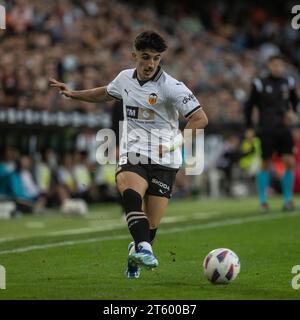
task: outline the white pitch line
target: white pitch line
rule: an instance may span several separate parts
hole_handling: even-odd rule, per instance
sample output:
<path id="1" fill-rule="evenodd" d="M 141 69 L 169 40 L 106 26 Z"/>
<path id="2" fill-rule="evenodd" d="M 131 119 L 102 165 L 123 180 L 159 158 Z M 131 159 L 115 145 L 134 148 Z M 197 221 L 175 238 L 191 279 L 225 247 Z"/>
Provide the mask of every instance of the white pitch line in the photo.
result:
<path id="1" fill-rule="evenodd" d="M 33 221 L 31 222 L 26 222 L 25 225 L 27 228 L 37 229 L 40 229 L 45 228 L 45 224 L 46 223 L 37 221 Z"/>
<path id="2" fill-rule="evenodd" d="M 96 227 L 89 227 L 83 228 L 73 229 L 58 231 L 49 232 L 44 235 L 49 236 L 56 236 L 73 235 L 84 234 L 88 233 L 104 231 L 108 231 L 126 227 L 126 225 L 125 223 L 121 223 L 115 222 L 117 223 Z"/>
<path id="3" fill-rule="evenodd" d="M 177 227 L 166 229 L 160 230 L 160 234 L 167 234 L 197 230 L 200 230 L 213 228 L 226 226 L 242 224 L 252 222 L 272 220 L 279 219 L 285 219 L 291 217 L 299 216 L 299 214 L 291 213 L 287 214 L 277 214 L 239 218 L 228 219 L 223 221 L 218 221 L 205 224 L 195 225 L 189 226 Z M 106 236 L 94 238 L 80 240 L 66 241 L 56 243 L 52 243 L 40 245 L 35 245 L 24 247 L 6 250 L 0 251 L 0 255 L 14 253 L 18 253 L 27 252 L 40 249 L 45 249 L 66 246 L 71 246 L 79 244 L 89 243 L 101 241 L 107 241 L 128 239 L 130 238 L 129 234 L 125 235 Z"/>
<path id="4" fill-rule="evenodd" d="M 93 226 L 93 222 L 90 227 L 85 227 L 73 229 L 67 229 L 55 231 L 45 232 L 42 236 L 52 237 L 61 236 L 76 235 L 90 233 L 98 232 L 115 230 L 119 229 L 126 228 L 126 223 L 124 219 L 113 219 L 115 220 L 109 219 L 111 220 L 104 220 L 102 225 L 99 226 L 99 220 L 97 225 Z M 165 224 L 186 221 L 195 220 L 199 220 L 214 216 L 219 214 L 219 212 L 196 212 L 191 215 L 164 217 L 161 224 Z M 0 242 L 6 242 L 16 240 L 23 240 L 31 238 L 24 236 L 22 237 L 18 237 L 0 238 Z"/>
<path id="5" fill-rule="evenodd" d="M 0 238 L 0 243 L 11 241 L 16 239 L 12 237 L 7 237 L 9 238 Z"/>

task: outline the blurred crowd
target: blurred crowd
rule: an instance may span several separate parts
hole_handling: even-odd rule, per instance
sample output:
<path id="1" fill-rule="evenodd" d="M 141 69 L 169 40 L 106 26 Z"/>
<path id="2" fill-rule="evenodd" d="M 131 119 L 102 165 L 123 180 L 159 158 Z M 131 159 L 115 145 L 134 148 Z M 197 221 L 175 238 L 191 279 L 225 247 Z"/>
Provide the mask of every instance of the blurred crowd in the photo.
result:
<path id="1" fill-rule="evenodd" d="M 49 89 L 48 78 L 52 77 L 65 82 L 75 90 L 85 89 L 106 85 L 122 70 L 134 66 L 131 59 L 132 43 L 137 34 L 146 29 L 154 29 L 167 38 L 169 48 L 163 60 L 163 69 L 186 84 L 195 94 L 203 106 L 211 124 L 243 124 L 243 106 L 248 94 L 252 78 L 264 71 L 264 63 L 269 56 L 282 52 L 288 60 L 287 73 L 294 76 L 299 90 L 300 42 L 300 32 L 291 28 L 291 17 L 273 15 L 257 3 L 249 1 L 236 2 L 232 7 L 229 2 L 215 0 L 203 5 L 202 10 L 190 12 L 188 4 L 175 4 L 171 1 L 142 3 L 138 1 L 96 0 L 61 0 L 57 1 L 25 0 L 5 0 L 7 29 L 0 31 L 0 108 L 8 108 L 56 111 L 60 110 L 110 114 L 113 122 L 119 118 L 112 104 L 92 104 L 62 98 L 55 90 Z M 62 206 L 66 199 L 79 197 L 89 202 L 108 201 L 118 201 L 119 197 L 114 184 L 114 167 L 110 165 L 97 166 L 93 157 L 96 149 L 95 136 L 86 137 L 79 136 L 74 149 L 61 155 L 49 147 L 27 155 L 14 147 L 7 147 L 1 151 L 0 172 L 0 194 L 18 200 L 18 205 L 27 210 L 38 211 L 47 206 Z M 187 177 L 179 172 L 174 192 L 174 197 L 181 197 L 204 191 L 213 196 L 219 196 L 223 192 L 227 195 L 234 193 L 233 181 L 237 171 L 239 176 L 253 179 L 259 160 L 259 144 L 255 137 L 245 137 L 241 140 L 235 135 L 225 138 L 222 133 L 206 137 L 206 172 L 198 178 Z M 295 131 L 296 142 L 300 133 Z M 294 144 L 300 150 L 299 141 Z"/>
<path id="2" fill-rule="evenodd" d="M 83 133 L 78 135 L 74 150 L 70 150 L 64 153 L 60 153 L 51 148 L 47 148 L 34 153 L 22 153 L 17 148 L 7 147 L 1 151 L 0 166 L 0 202 L 8 200 L 15 202 L 17 212 L 26 213 L 43 213 L 45 208 L 60 208 L 61 213 L 65 211 L 68 201 L 81 199 L 87 204 L 113 202 L 120 202 L 120 196 L 116 188 L 115 177 L 116 164 L 106 163 L 99 165 L 96 160 L 97 147 L 95 135 Z M 205 147 L 204 170 L 202 174 L 198 176 L 185 175 L 185 165 L 180 169 L 176 177 L 173 192 L 173 198 L 178 199 L 197 196 L 212 197 L 243 197 L 255 194 L 255 177 L 260 167 L 261 161 L 261 144 L 259 138 L 247 131 L 245 135 L 239 136 L 235 134 L 223 135 L 208 135 L 205 139 Z M 275 154 L 272 159 L 271 182 L 269 193 L 277 194 L 281 193 L 281 186 L 280 179 L 284 172 L 284 165 Z M 294 128 L 293 132 L 294 146 L 294 154 L 296 162 L 294 192 L 300 193 L 300 128 Z M 74 201 L 76 215 L 79 208 Z"/>
<path id="3" fill-rule="evenodd" d="M 36 110 L 62 110 L 67 111 L 75 108 L 82 111 L 101 113 L 106 107 L 101 108 L 97 105 L 71 101 L 59 97 L 56 91 L 48 89 L 48 77 L 51 76 L 66 82 L 74 89 L 90 88 L 107 84 L 124 68 L 132 67 L 131 54 L 132 42 L 138 32 L 147 29 L 155 29 L 168 39 L 169 49 L 163 61 L 165 70 L 187 84 L 195 93 L 205 108 L 211 123 L 216 122 L 243 122 L 242 110 L 253 76 L 262 71 L 265 59 L 272 54 L 282 51 L 291 63 L 287 71 L 299 79 L 294 65 L 300 62 L 300 33 L 291 28 L 290 18 L 272 16 L 259 6 L 246 1 L 241 5 L 237 1 L 233 7 L 226 1 L 214 1 L 206 7 L 205 18 L 201 20 L 201 10 L 189 14 L 182 3 L 177 5 L 168 1 L 163 4 L 164 14 L 160 14 L 159 5 L 144 5 L 140 2 L 130 2 L 111 0 L 66 0 L 52 1 L 30 0 L 5 0 L 7 14 L 7 30 L 0 30 L 0 107 L 30 108 Z"/>
<path id="4" fill-rule="evenodd" d="M 12 147 L 8 147 L 1 151 L 0 170 L 0 199 L 14 201 L 17 205 L 16 209 L 20 212 L 29 213 L 33 212 L 37 213 L 42 212 L 47 207 L 59 207 L 63 210 L 64 203 L 70 199 L 83 199 L 86 203 L 105 202 L 115 202 L 119 201 L 119 195 L 115 187 L 115 165 L 107 164 L 108 165 L 96 166 L 94 162 L 89 161 L 87 152 L 83 151 L 70 151 L 63 154 L 59 154 L 50 148 L 44 150 L 33 155 L 29 154 L 21 154 L 18 149 Z"/>

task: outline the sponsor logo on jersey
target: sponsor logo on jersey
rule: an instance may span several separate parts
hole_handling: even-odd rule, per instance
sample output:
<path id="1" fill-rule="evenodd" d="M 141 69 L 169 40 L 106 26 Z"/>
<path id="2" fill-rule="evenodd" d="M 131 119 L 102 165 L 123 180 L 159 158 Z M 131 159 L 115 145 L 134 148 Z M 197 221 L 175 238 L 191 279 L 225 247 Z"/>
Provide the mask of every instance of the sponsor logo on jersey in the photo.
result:
<path id="1" fill-rule="evenodd" d="M 156 104 L 157 100 L 157 94 L 153 93 L 152 92 L 149 96 L 148 101 L 150 105 L 152 105 Z"/>
<path id="2" fill-rule="evenodd" d="M 196 102 L 196 97 L 191 93 L 188 94 L 183 98 L 182 103 L 185 104 L 186 104 L 190 101 L 192 101 Z"/>
<path id="3" fill-rule="evenodd" d="M 126 106 L 126 112 L 127 118 L 133 119 L 144 120 L 154 120 L 154 111 L 150 109 L 140 107 L 130 106 Z"/>
<path id="4" fill-rule="evenodd" d="M 129 93 L 131 90 L 124 89 L 124 90 L 126 93 L 128 97 Z"/>
<path id="5" fill-rule="evenodd" d="M 133 106 L 126 106 L 126 112 L 127 118 L 136 119 L 138 118 L 138 109 L 140 108 Z"/>

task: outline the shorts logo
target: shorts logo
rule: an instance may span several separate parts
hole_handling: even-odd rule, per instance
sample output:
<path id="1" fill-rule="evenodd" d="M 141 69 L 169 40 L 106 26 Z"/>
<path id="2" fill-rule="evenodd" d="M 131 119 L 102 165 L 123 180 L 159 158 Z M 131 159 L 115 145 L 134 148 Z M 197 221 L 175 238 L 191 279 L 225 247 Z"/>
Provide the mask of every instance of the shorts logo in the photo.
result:
<path id="1" fill-rule="evenodd" d="M 170 186 L 169 186 L 166 184 L 160 181 L 155 178 L 152 178 L 151 182 L 154 184 L 155 184 L 164 189 L 168 191 L 170 191 Z M 162 193 L 161 190 L 160 192 Z"/>
<path id="2" fill-rule="evenodd" d="M 157 94 L 153 93 L 152 92 L 149 96 L 148 101 L 150 105 L 152 105 L 156 104 L 157 100 Z"/>

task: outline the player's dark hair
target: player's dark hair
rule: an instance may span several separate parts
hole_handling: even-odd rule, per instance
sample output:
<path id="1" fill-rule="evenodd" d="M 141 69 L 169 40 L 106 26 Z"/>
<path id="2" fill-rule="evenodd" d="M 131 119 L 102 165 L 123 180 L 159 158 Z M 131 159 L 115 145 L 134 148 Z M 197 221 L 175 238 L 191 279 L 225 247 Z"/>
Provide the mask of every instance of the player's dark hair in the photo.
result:
<path id="1" fill-rule="evenodd" d="M 159 52 L 163 52 L 167 49 L 167 45 L 165 40 L 163 39 L 161 35 L 160 35 L 154 31 L 150 30 L 141 33 L 137 36 L 134 42 L 134 46 L 136 50 L 140 51 L 148 49 L 153 50 Z"/>

